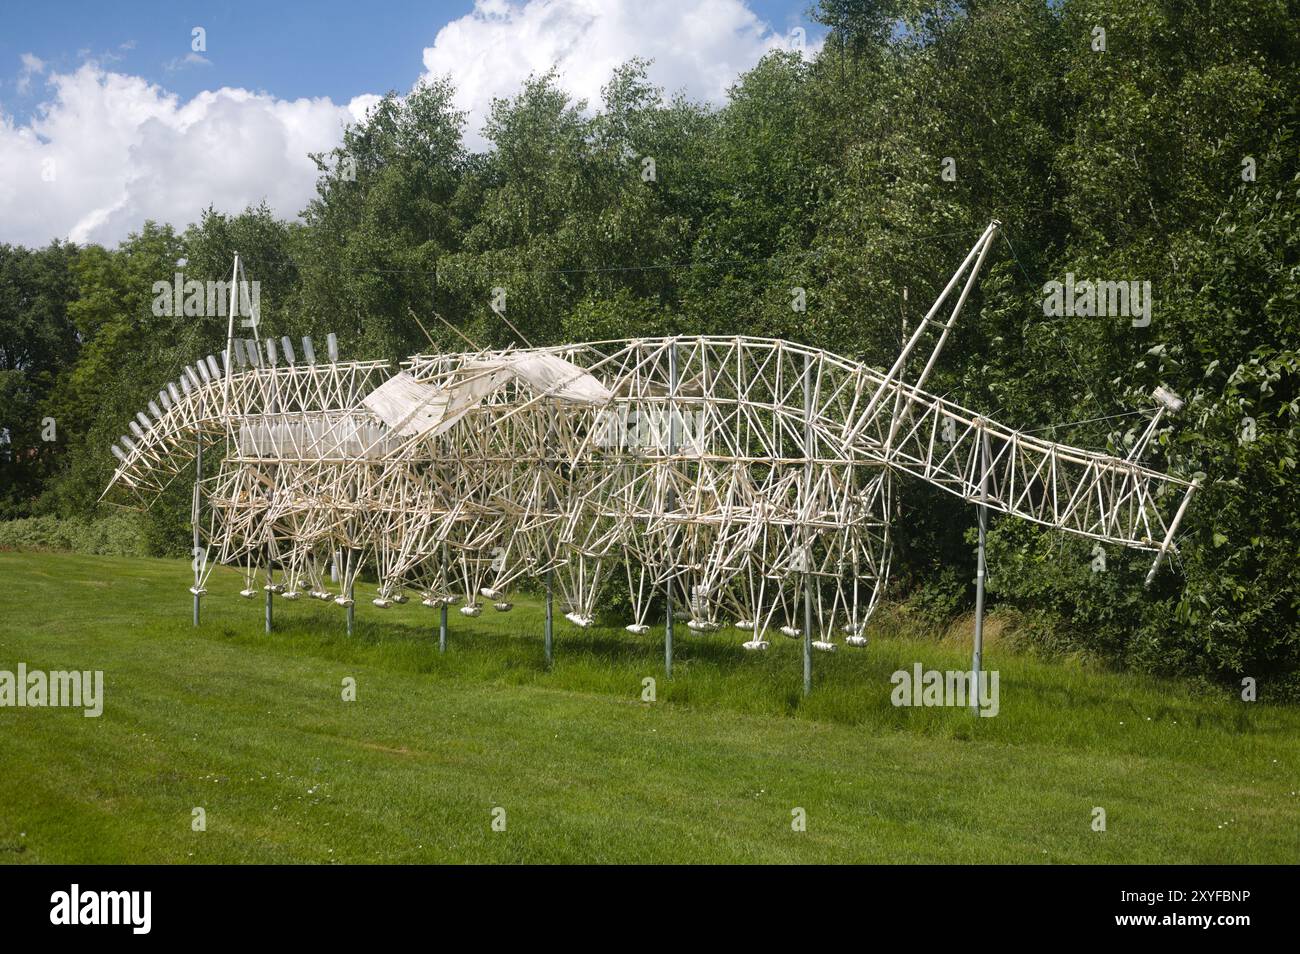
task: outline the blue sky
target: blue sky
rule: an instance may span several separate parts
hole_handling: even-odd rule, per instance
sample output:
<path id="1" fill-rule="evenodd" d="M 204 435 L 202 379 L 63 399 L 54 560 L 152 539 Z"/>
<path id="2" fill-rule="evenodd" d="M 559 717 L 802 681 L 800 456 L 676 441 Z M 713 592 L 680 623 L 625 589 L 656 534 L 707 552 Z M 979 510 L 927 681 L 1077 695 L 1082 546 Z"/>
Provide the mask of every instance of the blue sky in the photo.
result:
<path id="1" fill-rule="evenodd" d="M 322 96 L 344 102 L 361 93 L 408 89 L 421 70 L 421 51 L 447 22 L 469 13 L 474 3 L 358 2 L 285 3 L 215 2 L 134 3 L 66 2 L 14 5 L 6 12 L 4 32 L 0 36 L 0 100 L 6 111 L 21 117 L 35 104 L 35 97 L 18 95 L 16 88 L 23 53 L 32 53 L 60 72 L 75 69 L 88 55 L 116 70 L 143 77 L 187 99 L 203 90 L 232 85 L 264 91 L 286 99 Z M 182 65 L 191 50 L 191 29 L 197 25 L 206 29 L 209 65 Z"/>
<path id="2" fill-rule="evenodd" d="M 734 80 L 772 49 L 791 48 L 794 27 L 804 28 L 805 55 L 812 55 L 825 32 L 807 17 L 808 0 L 462 0 L 447 3 L 383 2 L 256 3 L 236 2 L 110 4 L 102 1 L 10 6 L 0 36 L 0 242 L 41 245 L 55 238 L 114 244 L 149 219 L 184 227 L 210 205 L 230 213 L 264 201 L 281 217 L 295 218 L 314 194 L 316 170 L 308 155 L 338 146 L 345 124 L 360 121 L 379 96 L 391 90 L 404 94 L 425 77 L 450 75 L 457 88 L 457 106 L 467 114 L 466 145 L 478 151 L 492 146 L 479 132 L 493 98 L 514 95 L 527 75 L 556 67 L 568 93 L 595 105 L 613 68 L 636 55 L 653 61 L 650 78 L 670 92 L 684 91 L 696 101 L 720 104 Z M 193 28 L 204 29 L 204 50 L 194 51 Z"/>
<path id="3" fill-rule="evenodd" d="M 112 3 L 63 1 L 46 4 L 14 4 L 6 11 L 0 41 L 0 109 L 17 120 L 25 120 L 42 99 L 30 83 L 25 95 L 18 92 L 22 54 L 33 54 L 55 71 L 72 71 L 89 57 L 112 69 L 144 78 L 186 99 L 206 89 L 234 86 L 270 93 L 284 99 L 325 96 L 342 103 L 364 93 L 406 92 L 422 71 L 422 51 L 445 25 L 473 11 L 473 1 L 443 2 L 324 0 L 320 2 L 169 2 Z M 813 0 L 751 0 L 744 5 L 780 33 L 801 24 L 813 38 L 825 32 L 806 14 Z M 184 63 L 191 50 L 191 29 L 202 25 L 207 35 L 206 65 Z"/>

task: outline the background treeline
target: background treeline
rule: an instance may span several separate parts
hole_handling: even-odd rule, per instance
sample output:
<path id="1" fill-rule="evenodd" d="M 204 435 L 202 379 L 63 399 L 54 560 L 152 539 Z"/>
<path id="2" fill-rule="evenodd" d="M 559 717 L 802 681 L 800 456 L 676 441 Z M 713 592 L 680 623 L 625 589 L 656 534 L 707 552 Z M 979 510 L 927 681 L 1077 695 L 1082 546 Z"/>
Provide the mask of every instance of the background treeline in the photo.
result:
<path id="1" fill-rule="evenodd" d="M 390 95 L 319 164 L 318 193 L 299 221 L 279 221 L 264 207 L 231 216 L 209 210 L 183 232 L 149 222 L 115 249 L 57 243 L 36 251 L 0 245 L 0 417 L 11 441 L 0 455 L 0 516 L 91 517 L 114 462 L 107 449 L 134 411 L 185 363 L 223 347 L 225 319 L 154 317 L 152 284 L 182 270 L 189 279 L 225 279 L 236 248 L 261 286 L 266 332 L 339 336 L 344 357 L 402 357 L 429 346 L 407 309 L 419 314 L 441 348 L 464 347 L 432 314 L 435 310 L 484 347 L 516 340 L 489 307 L 494 288 L 505 288 L 508 319 L 534 343 L 672 333 L 741 333 L 788 338 L 883 366 L 896 354 L 905 321 L 914 323 L 990 218 L 1001 218 L 1006 231 L 929 387 L 1003 421 L 1085 446 L 1124 451 L 1160 383 L 1188 399 L 1151 451 L 1156 463 L 1207 482 L 1185 524 L 1181 557 L 1146 591 L 1140 585 L 1150 556 L 1110 550 L 1105 573 L 1092 572 L 1092 545 L 1008 519 L 993 519 L 990 585 L 996 601 L 1018 607 L 1035 638 L 1051 649 L 1088 652 L 1127 666 L 1227 683 L 1254 675 L 1266 696 L 1300 698 L 1297 342 L 1300 338 L 1300 163 L 1296 137 L 1300 15 L 1288 1 L 1093 0 L 954 3 L 824 0 L 816 12 L 832 33 L 815 59 L 775 52 L 738 80 L 724 108 L 711 109 L 656 89 L 635 60 L 613 74 L 600 103 L 574 103 L 551 75 L 534 77 L 487 118 L 488 153 L 468 153 L 449 83 L 431 83 L 406 98 Z M 974 512 L 952 497 L 904 482 L 894 593 L 939 618 L 969 605 Z M 1147 328 L 1121 318 L 1045 318 L 1042 285 L 1066 276 L 1151 281 L 1155 307 Z M 187 496 L 183 487 L 131 526 L 132 536 L 157 552 L 186 547 Z M 806 289 L 806 313 L 792 309 L 793 288 Z M 57 440 L 41 440 L 44 418 L 56 420 Z"/>

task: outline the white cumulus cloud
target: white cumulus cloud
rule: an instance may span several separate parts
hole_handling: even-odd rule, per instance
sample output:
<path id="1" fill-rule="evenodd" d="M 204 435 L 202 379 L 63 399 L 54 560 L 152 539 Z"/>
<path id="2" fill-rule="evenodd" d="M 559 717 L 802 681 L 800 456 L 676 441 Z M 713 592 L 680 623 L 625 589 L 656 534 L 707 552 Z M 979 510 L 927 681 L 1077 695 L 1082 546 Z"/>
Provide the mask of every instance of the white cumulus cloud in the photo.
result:
<path id="1" fill-rule="evenodd" d="M 601 87 L 606 84 L 615 68 L 635 56 L 653 60 L 649 73 L 652 80 L 672 93 L 681 90 L 697 100 L 721 103 L 729 86 L 771 49 L 790 46 L 791 38 L 774 30 L 739 0 L 477 0 L 473 12 L 444 26 L 423 55 L 426 79 L 450 74 L 458 90 L 457 107 L 468 112 L 467 145 L 478 150 L 486 146 L 479 133 L 494 97 L 512 97 L 530 73 L 542 73 L 555 66 L 563 89 L 594 106 L 599 104 Z"/>
<path id="2" fill-rule="evenodd" d="M 149 219 L 185 226 L 210 204 L 221 211 L 236 212 L 265 199 L 278 215 L 295 217 L 313 196 L 316 173 L 308 154 L 337 146 L 345 123 L 360 118 L 376 97 L 359 97 L 346 106 L 322 98 L 287 100 L 232 87 L 202 92 L 186 102 L 139 77 L 113 73 L 89 62 L 74 72 L 47 76 L 48 99 L 25 125 L 0 114 L 0 240 L 38 246 L 58 236 L 77 242 L 114 243 Z"/>
<path id="3" fill-rule="evenodd" d="M 54 238 L 114 244 L 149 219 L 184 227 L 209 205 L 233 213 L 265 199 L 278 216 L 295 217 L 313 196 L 317 170 L 307 155 L 337 146 L 345 123 L 361 119 L 379 97 L 367 93 L 340 105 L 326 97 L 286 100 L 236 87 L 203 92 L 186 101 L 143 78 L 112 71 L 94 60 L 71 72 L 55 72 L 33 54 L 23 54 L 15 89 L 42 99 L 27 121 L 18 122 L 0 106 L 0 241 L 40 246 Z M 473 150 L 488 147 L 479 133 L 493 98 L 515 96 L 526 76 L 556 67 L 565 90 L 595 106 L 614 69 L 636 55 L 651 60 L 650 79 L 672 92 L 682 90 L 694 99 L 720 103 L 729 85 L 771 49 L 790 45 L 790 37 L 773 29 L 739 0 L 478 0 L 472 12 L 444 26 L 423 53 L 424 78 L 450 74 L 458 89 L 458 106 L 470 113 L 466 144 Z"/>

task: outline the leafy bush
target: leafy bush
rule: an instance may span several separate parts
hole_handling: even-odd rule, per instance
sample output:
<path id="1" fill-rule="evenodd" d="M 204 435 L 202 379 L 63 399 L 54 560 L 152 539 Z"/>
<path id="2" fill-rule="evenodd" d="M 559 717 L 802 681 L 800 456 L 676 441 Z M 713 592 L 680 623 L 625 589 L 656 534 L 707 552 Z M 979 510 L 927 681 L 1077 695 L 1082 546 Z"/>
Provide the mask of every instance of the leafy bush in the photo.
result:
<path id="1" fill-rule="evenodd" d="M 135 514 L 118 514 L 96 519 L 69 517 L 43 516 L 0 522 L 0 549 L 39 550 L 55 550 L 94 555 L 145 556 L 154 553 L 148 542 L 148 523 Z"/>

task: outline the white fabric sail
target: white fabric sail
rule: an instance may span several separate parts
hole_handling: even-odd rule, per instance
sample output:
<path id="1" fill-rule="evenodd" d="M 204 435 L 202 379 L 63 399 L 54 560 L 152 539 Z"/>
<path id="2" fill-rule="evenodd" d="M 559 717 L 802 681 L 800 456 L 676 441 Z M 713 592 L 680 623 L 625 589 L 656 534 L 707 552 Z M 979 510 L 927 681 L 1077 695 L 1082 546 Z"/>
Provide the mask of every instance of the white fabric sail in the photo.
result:
<path id="1" fill-rule="evenodd" d="M 398 373 L 362 399 L 362 403 L 393 430 L 404 436 L 435 435 L 445 432 L 468 412 L 513 378 L 525 384 L 539 396 L 563 402 L 590 405 L 607 403 L 613 394 L 587 371 L 555 355 L 533 353 L 513 355 L 498 360 L 466 363 L 456 383 L 443 389 L 419 382 L 406 371 Z"/>

